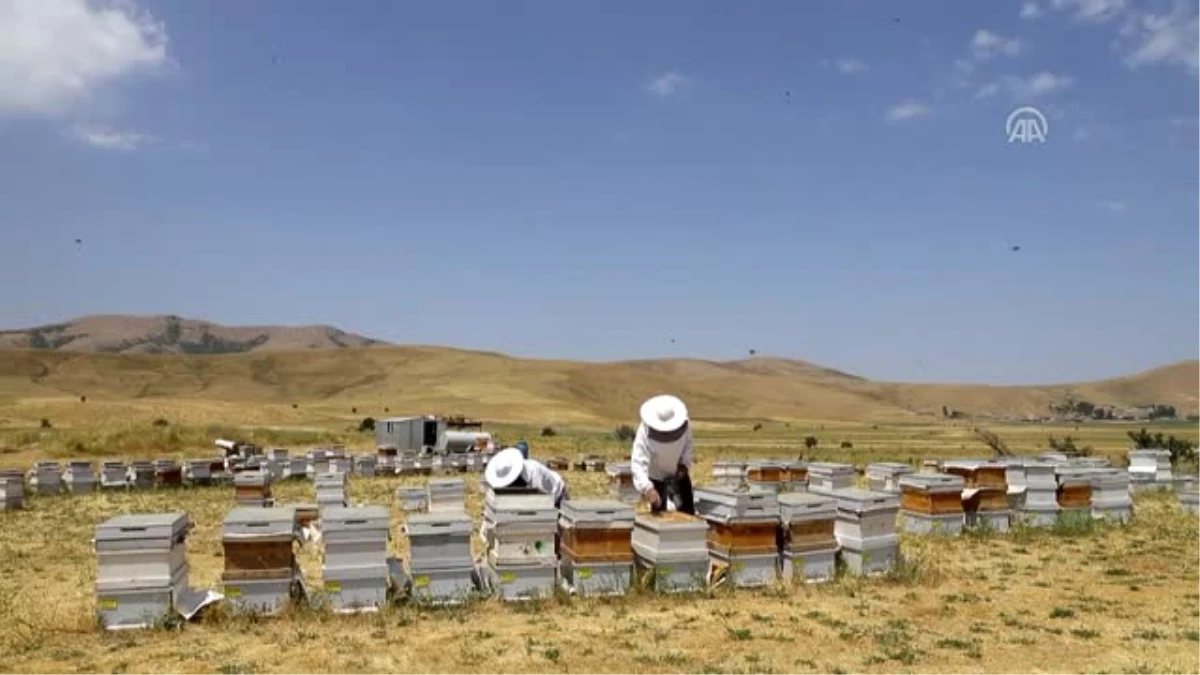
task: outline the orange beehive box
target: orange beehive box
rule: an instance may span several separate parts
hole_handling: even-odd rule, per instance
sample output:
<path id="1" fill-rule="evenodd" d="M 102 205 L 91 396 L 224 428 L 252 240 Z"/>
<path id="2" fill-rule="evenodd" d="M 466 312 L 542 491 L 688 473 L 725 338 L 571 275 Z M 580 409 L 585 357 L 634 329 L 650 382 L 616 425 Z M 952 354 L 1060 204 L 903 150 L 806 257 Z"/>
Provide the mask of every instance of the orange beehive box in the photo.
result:
<path id="1" fill-rule="evenodd" d="M 709 549 L 725 555 L 767 553 L 778 549 L 778 523 L 771 521 L 762 522 L 736 523 L 729 524 L 716 522 L 709 522 L 707 538 Z"/>
<path id="2" fill-rule="evenodd" d="M 942 471 L 946 473 L 960 476 L 964 479 L 967 488 L 998 488 L 1007 490 L 1006 468 L 1001 465 L 985 464 L 977 466 L 959 466 L 949 463 L 944 465 Z"/>
<path id="3" fill-rule="evenodd" d="M 902 510 L 932 515 L 943 515 L 963 512 L 961 493 L 957 492 L 950 492 L 929 494 L 903 487 L 900 506 Z"/>
<path id="4" fill-rule="evenodd" d="M 1057 495 L 1060 507 L 1067 508 L 1088 508 L 1091 504 L 1091 488 L 1090 484 L 1081 484 L 1077 485 L 1069 485 L 1059 486 Z"/>
<path id="5" fill-rule="evenodd" d="M 785 474 L 791 474 L 788 470 L 781 466 L 773 465 L 750 465 L 747 469 L 746 475 L 748 481 L 765 482 L 779 482 L 790 479 L 785 478 Z"/>
<path id="6" fill-rule="evenodd" d="M 979 489 L 976 493 L 963 499 L 963 511 L 970 513 L 994 511 L 1006 511 L 1010 509 L 1006 490 L 992 489 Z"/>

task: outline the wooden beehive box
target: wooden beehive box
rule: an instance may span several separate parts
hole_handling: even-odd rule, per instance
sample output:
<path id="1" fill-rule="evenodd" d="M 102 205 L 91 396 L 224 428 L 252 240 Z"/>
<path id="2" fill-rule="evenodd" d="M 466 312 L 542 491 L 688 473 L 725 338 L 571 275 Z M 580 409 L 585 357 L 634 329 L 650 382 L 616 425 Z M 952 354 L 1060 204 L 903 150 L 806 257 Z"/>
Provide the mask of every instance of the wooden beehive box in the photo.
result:
<path id="1" fill-rule="evenodd" d="M 1007 490 L 1007 466 L 989 463 L 969 464 L 956 464 L 952 462 L 945 462 L 942 467 L 942 472 L 949 474 L 961 476 L 964 480 L 967 488 L 995 488 Z"/>
<path id="2" fill-rule="evenodd" d="M 746 472 L 747 481 L 758 482 L 775 483 L 790 479 L 790 471 L 781 465 L 775 464 L 748 464 Z"/>
<path id="3" fill-rule="evenodd" d="M 727 523 L 709 522 L 707 537 L 709 549 L 724 555 L 757 554 L 770 553 L 778 550 L 778 522 L 770 520 Z"/>
<path id="4" fill-rule="evenodd" d="M 631 542 L 631 528 L 584 528 L 572 527 L 562 529 L 561 545 L 566 555 L 576 562 L 631 562 L 633 558 Z"/>
<path id="5" fill-rule="evenodd" d="M 1059 506 L 1063 508 L 1090 508 L 1091 504 L 1091 486 L 1087 483 L 1061 485 L 1058 489 L 1057 496 Z"/>
<path id="6" fill-rule="evenodd" d="M 787 530 L 785 534 L 785 542 L 793 552 L 800 552 L 808 550 L 826 550 L 836 546 L 835 529 L 836 517 L 828 519 L 794 523 Z"/>
<path id="7" fill-rule="evenodd" d="M 568 459 L 564 457 L 559 456 L 546 459 L 546 463 L 547 467 L 553 470 L 558 471 L 568 470 L 570 467 L 570 463 Z"/>
<path id="8" fill-rule="evenodd" d="M 966 496 L 962 499 L 963 510 L 968 513 L 996 511 L 1008 511 L 1010 507 L 1006 490 L 992 489 L 980 489 L 973 494 Z"/>
<path id="9" fill-rule="evenodd" d="M 936 493 L 930 494 L 917 491 L 904 486 L 901 493 L 900 508 L 906 511 L 931 515 L 943 515 L 963 512 L 961 493 L 955 492 Z"/>

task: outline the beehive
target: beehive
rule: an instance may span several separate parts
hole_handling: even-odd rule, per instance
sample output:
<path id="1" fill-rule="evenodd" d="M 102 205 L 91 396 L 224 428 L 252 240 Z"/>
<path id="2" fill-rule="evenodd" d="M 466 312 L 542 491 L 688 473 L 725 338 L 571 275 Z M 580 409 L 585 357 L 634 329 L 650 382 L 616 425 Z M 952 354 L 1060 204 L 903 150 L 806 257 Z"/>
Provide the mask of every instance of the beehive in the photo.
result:
<path id="1" fill-rule="evenodd" d="M 640 494 L 633 485 L 632 468 L 629 463 L 617 463 L 606 466 L 605 471 L 609 478 L 609 496 L 614 499 L 627 504 L 634 504 L 640 499 Z"/>
<path id="2" fill-rule="evenodd" d="M 0 470 L 0 510 L 15 510 L 24 508 L 24 477 L 20 470 Z"/>
<path id="3" fill-rule="evenodd" d="M 708 522 L 706 538 L 712 564 L 718 575 L 722 574 L 736 587 L 754 587 L 772 583 L 777 578 L 780 512 L 777 492 L 772 489 L 756 486 L 741 488 L 715 486 L 695 489 L 696 512 Z"/>
<path id="4" fill-rule="evenodd" d="M 418 486 L 401 486 L 396 488 L 395 495 L 400 506 L 401 510 L 408 512 L 420 512 L 426 510 L 426 501 L 428 497 L 428 492 L 427 488 Z"/>
<path id="5" fill-rule="evenodd" d="M 965 484 L 965 488 L 996 489 L 1007 491 L 1007 467 L 1005 463 L 989 460 L 947 460 L 942 463 L 942 472 L 963 477 Z"/>
<path id="6" fill-rule="evenodd" d="M 853 483 L 855 472 L 853 465 L 827 462 L 815 462 L 808 465 L 808 492 L 830 494 L 838 490 L 850 488 Z"/>
<path id="7" fill-rule="evenodd" d="M 54 495 L 62 493 L 62 481 L 61 466 L 56 462 L 38 461 L 30 471 L 30 488 L 39 495 Z"/>
<path id="8" fill-rule="evenodd" d="M 295 509 L 276 507 L 247 507 L 232 509 L 225 518 L 222 530 L 222 542 L 226 564 L 222 576 L 226 598 L 237 608 L 271 614 L 279 611 L 292 596 L 302 591 L 301 577 L 296 563 L 294 544 L 300 537 Z"/>
<path id="9" fill-rule="evenodd" d="M 427 487 L 428 492 L 427 496 L 426 507 L 430 512 L 449 511 L 463 511 L 465 507 L 465 482 L 461 479 L 433 479 L 428 482 Z"/>
<path id="10" fill-rule="evenodd" d="M 545 464 L 549 469 L 557 471 L 565 471 L 570 469 L 570 461 L 566 457 L 556 456 L 554 457 L 547 458 Z"/>
<path id="11" fill-rule="evenodd" d="M 247 506 L 264 507 L 273 505 L 273 500 L 271 492 L 271 482 L 269 474 L 265 471 L 244 471 L 235 475 L 234 480 L 236 503 L 241 506 Z"/>
<path id="12" fill-rule="evenodd" d="M 701 590 L 706 587 L 709 564 L 709 554 L 707 546 L 707 523 L 698 517 L 678 512 L 662 512 L 657 514 L 640 514 L 636 516 L 632 539 L 636 572 L 649 585 L 660 592 L 677 592 Z"/>
<path id="13" fill-rule="evenodd" d="M 102 489 L 114 489 L 119 488 L 124 489 L 128 487 L 128 467 L 123 461 L 107 460 L 102 463 L 100 479 Z"/>
<path id="14" fill-rule="evenodd" d="M 840 555 L 850 571 L 855 574 L 875 574 L 887 572 L 893 567 L 898 553 L 898 538 L 895 531 L 896 517 L 900 507 L 899 499 L 894 495 L 850 488 L 835 491 L 832 495 L 837 501 L 837 519 L 835 525 L 835 535 L 840 547 Z"/>
<path id="15" fill-rule="evenodd" d="M 324 546 L 323 587 L 335 611 L 343 612 L 376 611 L 386 601 L 390 573 L 387 560 L 387 545 L 389 538 L 389 511 L 383 506 L 364 506 L 360 507 L 329 507 L 322 512 L 321 520 Z"/>
<path id="16" fill-rule="evenodd" d="M 410 542 L 408 564 L 413 597 L 420 601 L 435 604 L 459 604 L 476 592 L 478 587 L 470 554 L 471 519 L 465 513 L 448 511 L 433 513 L 408 515 L 405 530 Z"/>
<path id="17" fill-rule="evenodd" d="M 868 488 L 873 491 L 897 494 L 901 492 L 899 484 L 900 477 L 910 474 L 915 473 L 915 469 L 909 464 L 886 462 L 868 464 L 865 471 L 868 483 Z"/>
<path id="18" fill-rule="evenodd" d="M 1129 487 L 1130 480 L 1127 472 L 1114 468 L 1099 468 L 1092 471 L 1092 491 L 1091 500 L 1093 518 L 1122 522 L 1128 520 L 1132 515 L 1132 501 L 1130 496 Z"/>
<path id="19" fill-rule="evenodd" d="M 1055 464 L 1029 458 L 1024 464 L 1025 480 L 1025 490 L 1023 504 L 1021 510 L 1021 518 L 1028 524 L 1034 526 L 1048 526 L 1056 523 L 1060 509 L 1058 501 L 1058 484 L 1055 474 Z"/>
<path id="20" fill-rule="evenodd" d="M 778 491 L 780 486 L 790 480 L 790 471 L 784 463 L 771 460 L 751 460 L 746 463 L 745 478 L 747 483 L 761 487 Z"/>
<path id="21" fill-rule="evenodd" d="M 1057 491 L 1057 501 L 1061 511 L 1084 510 L 1091 512 L 1091 478 L 1087 470 L 1062 468 L 1057 471 L 1058 486 Z"/>
<path id="22" fill-rule="evenodd" d="M 202 486 L 211 484 L 212 480 L 211 465 L 211 461 L 206 459 L 200 460 L 189 460 L 185 462 L 183 468 L 185 481 L 194 486 Z"/>
<path id="23" fill-rule="evenodd" d="M 955 535 L 961 533 L 965 522 L 962 498 L 965 480 L 959 475 L 936 473 L 932 474 L 914 474 L 902 476 L 898 481 L 902 491 L 900 504 L 903 524 L 905 531 L 918 534 L 934 533 Z"/>
<path id="24" fill-rule="evenodd" d="M 95 481 L 94 470 L 90 461 L 72 461 L 68 463 L 64 479 L 68 491 L 72 494 L 89 494 L 94 491 Z"/>
<path id="25" fill-rule="evenodd" d="M 153 465 L 154 471 L 154 485 L 157 487 L 180 487 L 183 483 L 183 471 L 178 461 L 171 459 L 159 459 L 154 461 Z"/>
<path id="26" fill-rule="evenodd" d="M 718 461 L 713 463 L 712 468 L 712 475 L 715 482 L 721 485 L 738 485 L 742 483 L 745 477 L 746 463 L 737 461 Z"/>
<path id="27" fill-rule="evenodd" d="M 619 501 L 607 500 L 577 500 L 564 502 L 558 521 L 562 559 L 590 563 L 620 563 L 631 564 L 633 556 L 631 538 L 634 520 L 634 512 L 629 506 Z"/>
<path id="28" fill-rule="evenodd" d="M 154 487 L 155 483 L 155 467 L 152 461 L 145 460 L 134 460 L 130 462 L 128 470 L 128 484 L 133 489 L 149 489 Z"/>
<path id="29" fill-rule="evenodd" d="M 781 554 L 782 560 L 781 576 L 786 581 L 802 580 L 806 582 L 818 582 L 831 579 L 835 574 L 838 545 L 835 535 L 836 511 L 836 500 L 829 496 L 804 493 L 790 493 L 779 495 L 782 538 Z"/>
<path id="30" fill-rule="evenodd" d="M 346 487 L 347 477 L 345 473 L 331 472 L 327 472 L 314 475 L 314 483 L 316 502 L 320 507 L 333 506 L 346 506 Z"/>

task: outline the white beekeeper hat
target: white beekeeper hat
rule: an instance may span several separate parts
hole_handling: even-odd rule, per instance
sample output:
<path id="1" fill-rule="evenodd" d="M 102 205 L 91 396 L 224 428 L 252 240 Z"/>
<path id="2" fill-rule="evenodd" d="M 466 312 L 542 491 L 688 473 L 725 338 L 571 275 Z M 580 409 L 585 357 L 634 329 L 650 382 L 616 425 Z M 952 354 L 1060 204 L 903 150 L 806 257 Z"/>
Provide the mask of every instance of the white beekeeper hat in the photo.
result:
<path id="1" fill-rule="evenodd" d="M 509 486 L 521 476 L 524 468 L 524 458 L 520 450 L 514 447 L 509 447 L 499 452 L 488 462 L 485 472 L 485 479 L 490 486 L 495 489 L 501 489 Z"/>
<path id="2" fill-rule="evenodd" d="M 684 402 L 675 396 L 663 394 L 650 398 L 643 403 L 640 410 L 641 421 L 654 431 L 668 433 L 678 430 L 688 421 L 688 411 Z"/>

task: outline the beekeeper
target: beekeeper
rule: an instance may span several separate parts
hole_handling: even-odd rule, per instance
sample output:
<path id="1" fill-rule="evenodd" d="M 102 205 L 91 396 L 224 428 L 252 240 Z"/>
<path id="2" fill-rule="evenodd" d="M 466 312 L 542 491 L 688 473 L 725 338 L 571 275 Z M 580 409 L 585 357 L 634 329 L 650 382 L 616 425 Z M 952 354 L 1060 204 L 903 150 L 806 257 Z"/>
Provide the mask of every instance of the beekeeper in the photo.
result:
<path id="1" fill-rule="evenodd" d="M 488 462 L 485 472 L 485 480 L 494 489 L 529 487 L 553 496 L 556 509 L 569 497 L 569 490 L 566 482 L 562 476 L 537 460 L 527 459 L 523 456 L 521 450 L 515 447 L 509 447 L 499 452 Z"/>
<path id="2" fill-rule="evenodd" d="M 640 422 L 631 449 L 631 464 L 633 484 L 651 506 L 652 511 L 675 510 L 694 515 L 692 488 L 689 472 L 693 462 L 693 441 L 689 425 L 688 410 L 683 401 L 673 395 L 659 395 L 646 400 L 640 408 Z"/>

